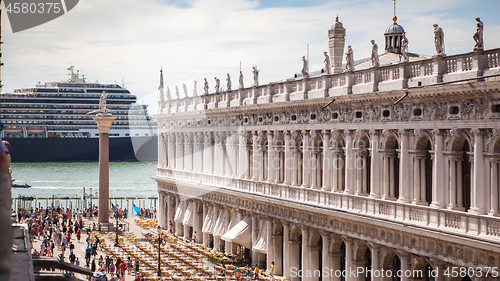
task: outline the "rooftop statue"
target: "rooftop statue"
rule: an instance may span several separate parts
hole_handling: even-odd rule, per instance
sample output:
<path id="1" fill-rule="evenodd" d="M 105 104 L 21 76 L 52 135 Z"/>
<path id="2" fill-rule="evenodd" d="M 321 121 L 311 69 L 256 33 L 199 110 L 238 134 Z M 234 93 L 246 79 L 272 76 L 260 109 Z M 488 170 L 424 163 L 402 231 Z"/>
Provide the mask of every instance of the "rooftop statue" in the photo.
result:
<path id="1" fill-rule="evenodd" d="M 171 100 L 171 96 L 169 87 L 167 87 L 166 96 L 168 100 Z"/>
<path id="2" fill-rule="evenodd" d="M 403 62 L 409 62 L 409 58 L 407 53 L 408 49 L 408 39 L 407 39 L 405 34 L 402 35 L 401 46 L 401 51 L 403 58 Z"/>
<path id="3" fill-rule="evenodd" d="M 325 58 L 324 60 L 325 66 L 325 72 L 326 74 L 330 74 L 331 70 L 329 69 L 331 68 L 330 65 L 330 58 L 327 52 L 325 50 L 324 54 Z"/>
<path id="4" fill-rule="evenodd" d="M 483 30 L 484 26 L 483 21 L 482 23 L 479 17 L 477 19 L 476 17 L 477 24 L 477 28 L 475 34 L 473 35 L 473 39 L 474 39 L 476 43 L 474 47 L 474 51 L 478 50 L 482 50 L 484 49 L 483 42 Z"/>
<path id="5" fill-rule="evenodd" d="M 227 82 L 227 91 L 231 91 L 231 87 L 232 87 L 230 74 L 228 72 L 226 80 Z"/>
<path id="6" fill-rule="evenodd" d="M 179 99 L 180 98 L 178 86 L 176 84 L 175 89 L 176 87 L 176 92 L 175 95 L 176 93 L 176 98 Z"/>
<path id="7" fill-rule="evenodd" d="M 301 71 L 303 77 L 305 78 L 309 78 L 308 69 L 308 62 L 305 57 L 305 56 L 302 57 L 303 63 L 303 67 Z"/>
<path id="8" fill-rule="evenodd" d="M 204 94 L 208 94 L 209 86 L 208 82 L 206 78 L 204 78 Z"/>
<path id="9" fill-rule="evenodd" d="M 349 45 L 348 48 L 347 52 L 345 53 L 346 57 L 346 71 L 354 71 L 354 64 L 353 51 L 351 45 Z"/>
<path id="10" fill-rule="evenodd" d="M 214 77 L 215 81 L 216 84 L 214 88 L 215 88 L 215 93 L 219 93 L 220 85 L 220 80 L 216 77 Z"/>
<path id="11" fill-rule="evenodd" d="M 256 66 L 254 67 L 252 67 L 252 71 L 254 80 L 254 86 L 258 86 L 259 85 L 258 81 L 258 77 L 260 70 L 258 70 Z"/>
<path id="12" fill-rule="evenodd" d="M 379 62 L 378 50 L 378 46 L 375 42 L 375 40 L 371 40 L 372 46 L 372 51 L 371 56 L 372 66 L 377 67 L 380 65 Z"/>
<path id="13" fill-rule="evenodd" d="M 243 75 L 242 71 L 240 71 L 239 80 L 239 88 L 244 88 Z"/>
<path id="14" fill-rule="evenodd" d="M 188 97 L 187 87 L 184 83 L 183 85 L 183 89 L 185 97 Z"/>
<path id="15" fill-rule="evenodd" d="M 104 91 L 103 92 L 100 98 L 99 105 L 99 109 L 86 113 L 90 115 L 92 114 L 96 114 L 98 116 L 110 116 L 115 112 L 111 110 L 106 108 L 106 100 L 108 96 L 108 93 Z"/>
<path id="16" fill-rule="evenodd" d="M 436 54 L 441 55 L 445 54 L 444 53 L 444 48 L 443 50 L 444 42 L 444 33 L 441 27 L 438 26 L 438 24 L 434 24 L 434 37 L 436 52 Z"/>
<path id="17" fill-rule="evenodd" d="M 195 79 L 194 81 L 193 96 L 197 96 L 197 82 Z"/>

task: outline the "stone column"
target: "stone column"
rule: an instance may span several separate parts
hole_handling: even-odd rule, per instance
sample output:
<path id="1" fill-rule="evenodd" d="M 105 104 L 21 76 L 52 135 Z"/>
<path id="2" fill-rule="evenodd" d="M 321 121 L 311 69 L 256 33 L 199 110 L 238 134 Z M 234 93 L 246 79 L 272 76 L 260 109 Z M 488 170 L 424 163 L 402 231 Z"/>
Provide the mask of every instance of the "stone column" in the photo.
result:
<path id="1" fill-rule="evenodd" d="M 258 135 L 260 131 L 254 131 L 252 136 L 253 144 L 253 161 L 252 169 L 253 173 L 252 180 L 256 181 L 260 179 L 259 169 L 261 164 L 258 160 L 259 160 L 259 156 L 260 152 L 258 144 Z"/>
<path id="2" fill-rule="evenodd" d="M 320 233 L 322 237 L 322 267 L 324 267 L 320 269 L 322 274 L 322 276 L 321 280 L 324 281 L 328 281 L 332 280 L 331 276 L 327 276 L 323 274 L 323 268 L 327 268 L 329 269 L 333 267 L 331 263 L 331 256 L 329 252 L 330 234 L 330 233 L 325 231 L 321 231 Z"/>
<path id="3" fill-rule="evenodd" d="M 192 203 L 194 204 L 193 213 L 193 239 L 196 231 L 196 239 L 197 239 L 196 243 L 200 243 L 201 239 L 203 235 L 202 234 L 200 222 L 200 218 L 199 220 L 200 215 L 198 212 L 199 208 L 199 204 L 196 200 Z"/>
<path id="4" fill-rule="evenodd" d="M 498 215 L 499 207 L 499 183 L 498 185 L 499 179 L 499 169 L 498 171 L 499 162 L 492 160 L 490 163 L 490 182 L 491 200 L 491 204 L 489 215 L 494 216 Z"/>
<path id="5" fill-rule="evenodd" d="M 97 124 L 99 133 L 99 198 L 98 196 L 99 204 L 99 214 L 98 216 L 99 220 L 99 224 L 106 225 L 106 227 L 109 223 L 109 216 L 108 212 L 109 208 L 109 134 L 111 125 L 116 118 L 117 117 L 111 116 L 100 116 L 100 112 L 97 116 L 92 117 Z"/>
<path id="6" fill-rule="evenodd" d="M 309 231 L 309 227 L 305 226 L 300 226 L 302 233 L 302 268 L 303 272 L 307 272 L 310 268 L 309 249 L 308 245 Z M 311 279 L 305 276 L 304 276 L 302 280 L 304 281 L 308 281 Z"/>
<path id="7" fill-rule="evenodd" d="M 400 156 L 400 167 L 399 176 L 400 180 L 399 189 L 399 196 L 398 201 L 408 203 L 410 202 L 409 188 L 410 184 L 410 173 L 407 172 L 410 170 L 410 164 L 409 150 L 408 152 L 409 146 L 409 136 L 407 130 L 399 130 L 400 135 L 401 139 Z"/>
<path id="8" fill-rule="evenodd" d="M 192 150 L 193 158 L 192 156 L 193 162 L 192 160 L 191 167 L 193 172 L 199 172 L 199 166 L 201 158 L 199 154 L 199 137 L 198 133 L 193 133 L 193 143 Z"/>
<path id="9" fill-rule="evenodd" d="M 434 136 L 435 146 L 434 152 L 433 171 L 432 178 L 433 176 L 432 191 L 432 201 L 431 206 L 435 208 L 442 208 L 444 205 L 444 196 L 445 188 L 443 188 L 444 184 L 444 179 L 443 175 L 445 174 L 444 167 L 444 159 L 443 148 L 444 144 L 443 139 L 443 135 L 441 131 L 435 128 L 432 132 Z"/>
<path id="10" fill-rule="evenodd" d="M 372 243 L 369 243 L 370 247 L 371 255 L 371 267 L 372 271 L 371 278 L 372 281 L 381 281 L 381 276 L 377 273 L 381 273 L 375 271 L 380 271 L 380 261 L 379 259 L 380 245 Z"/>
<path id="11" fill-rule="evenodd" d="M 182 168 L 180 164 L 180 158 L 182 154 L 180 152 L 180 133 L 174 133 L 175 137 L 175 160 L 174 158 L 175 163 L 174 165 L 176 170 L 180 170 Z"/>
<path id="12" fill-rule="evenodd" d="M 302 182 L 302 187 L 307 188 L 311 187 L 310 186 L 310 158 L 309 139 L 309 135 L 306 130 L 302 130 L 303 142 L 303 160 L 302 169 L 303 173 Z"/>
<path id="13" fill-rule="evenodd" d="M 292 182 L 292 172 L 293 160 L 291 151 L 290 146 L 291 136 L 290 131 L 285 131 L 283 132 L 284 136 L 284 146 L 285 144 L 284 150 L 285 160 L 283 164 L 285 168 L 284 169 L 284 180 L 283 184 L 286 185 L 290 185 Z"/>
<path id="14" fill-rule="evenodd" d="M 265 219 L 265 223 L 267 224 L 267 257 L 266 261 L 267 265 L 267 269 L 271 269 L 271 262 L 275 261 L 275 256 L 273 236 L 273 219 L 269 217 Z"/>
<path id="15" fill-rule="evenodd" d="M 166 158 L 166 142 L 167 140 L 166 133 L 160 133 L 162 134 L 158 134 L 158 167 L 161 168 L 165 168 L 166 166 L 165 160 Z"/>
<path id="16" fill-rule="evenodd" d="M 332 176 L 331 180 L 332 186 L 332 191 L 334 192 L 338 192 L 340 188 L 339 185 L 339 177 L 338 179 L 339 172 L 341 169 L 341 167 L 339 161 L 339 157 L 338 153 L 340 153 L 336 150 L 335 149 L 332 153 Z"/>
<path id="17" fill-rule="evenodd" d="M 274 132 L 270 131 L 268 133 L 268 168 L 268 177 L 267 181 L 270 183 L 274 183 L 276 175 L 275 162 L 274 160 L 276 156 L 274 144 Z"/>
<path id="18" fill-rule="evenodd" d="M 283 227 L 283 277 L 284 277 L 288 280 L 290 280 L 291 257 L 289 237 L 290 223 L 286 221 L 282 221 Z"/>
<path id="19" fill-rule="evenodd" d="M 175 154 L 173 140 L 174 138 L 172 133 L 168 133 L 167 148 L 167 166 L 169 169 L 173 169 L 175 164 Z"/>
<path id="20" fill-rule="evenodd" d="M 389 159 L 389 170 L 388 168 L 389 174 L 389 198 L 394 199 L 398 199 L 396 198 L 395 197 L 395 156 L 390 156 Z"/>
<path id="21" fill-rule="evenodd" d="M 358 151 L 356 157 L 355 155 L 356 161 L 354 167 L 355 167 L 356 181 L 356 188 L 355 195 L 363 195 L 363 173 L 362 164 L 360 164 L 363 160 L 362 156 L 359 154 L 362 152 Z"/>
<path id="22" fill-rule="evenodd" d="M 162 228 L 163 229 L 165 229 L 164 218 L 163 212 L 164 208 L 164 194 L 161 192 L 159 192 L 158 195 L 158 207 L 157 211 L 158 215 L 158 226 Z"/>
<path id="23" fill-rule="evenodd" d="M 191 145 L 189 141 L 190 137 L 190 133 L 186 132 L 185 134 L 184 132 L 184 155 L 183 153 L 184 159 L 184 163 L 183 170 L 187 171 L 191 171 L 192 168 L 191 163 L 191 150 L 190 152 Z"/>
<path id="24" fill-rule="evenodd" d="M 222 155 L 222 143 L 221 145 L 222 137 L 222 132 L 215 132 L 214 155 L 214 160 L 213 164 L 214 168 L 214 174 L 220 176 L 218 175 L 222 175 L 224 162 Z"/>
<path id="25" fill-rule="evenodd" d="M 348 273 L 352 271 L 356 272 L 356 269 L 353 263 L 352 247 L 353 245 L 354 239 L 349 237 L 343 237 L 345 245 L 345 259 L 346 281 L 353 281 L 355 276 L 352 276 Z"/>
<path id="26" fill-rule="evenodd" d="M 210 133 L 208 132 L 204 132 L 204 144 L 203 155 L 204 153 L 203 160 L 203 173 L 208 174 L 210 174 L 212 165 L 211 164 L 211 156 L 210 137 Z"/>
<path id="27" fill-rule="evenodd" d="M 426 166 L 425 168 L 426 162 L 426 157 L 424 156 L 423 155 L 421 159 L 420 157 L 420 196 L 421 204 L 427 205 L 426 190 L 426 181 L 427 183 L 426 176 Z"/>
<path id="28" fill-rule="evenodd" d="M 483 151 L 484 147 L 483 138 L 483 132 L 478 129 L 473 129 L 474 139 L 474 164 L 473 199 L 474 201 L 472 206 L 471 211 L 477 214 L 485 214 L 485 196 L 484 191 L 485 190 L 484 183 L 485 185 L 484 176 L 484 158 Z"/>
<path id="29" fill-rule="evenodd" d="M 371 140 L 370 138 L 371 146 L 371 163 L 370 167 L 371 171 L 370 176 L 371 174 L 370 181 L 371 190 L 370 197 L 373 198 L 380 198 L 380 173 L 381 169 L 380 168 L 381 161 L 379 150 L 379 135 L 376 130 L 372 129 L 370 132 Z"/>
<path id="30" fill-rule="evenodd" d="M 448 208 L 452 209 L 456 208 L 457 204 L 457 189 L 456 180 L 457 176 L 456 171 L 456 159 L 450 157 L 449 162 L 449 204 Z M 462 176 L 461 174 L 460 177 Z"/>
<path id="31" fill-rule="evenodd" d="M 172 222 L 175 223 L 176 228 L 175 231 L 175 233 L 179 236 L 183 236 L 183 227 L 182 223 L 176 222 Z M 176 206 L 174 214 L 174 218 L 175 217 L 175 213 L 179 207 L 181 203 L 179 202 L 181 202 L 180 198 L 177 198 L 176 201 Z"/>
<path id="32" fill-rule="evenodd" d="M 413 193 L 414 191 L 413 200 L 413 204 L 417 204 L 421 202 L 420 193 L 421 195 L 420 188 L 421 185 L 420 180 L 420 161 L 421 161 L 417 155 L 413 159 Z"/>
<path id="33" fill-rule="evenodd" d="M 384 178 L 383 182 L 384 184 L 384 188 L 383 192 L 382 199 L 386 200 L 386 199 L 390 198 L 390 164 L 389 157 L 386 155 L 384 155 L 383 158 L 383 168 Z"/>
<path id="34" fill-rule="evenodd" d="M 409 277 L 404 276 L 406 271 L 407 273 L 410 268 L 409 265 L 409 254 L 406 252 L 400 252 L 400 256 L 399 254 L 401 265 L 401 272 L 403 273 L 401 277 L 401 281 L 410 281 Z"/>
<path id="35" fill-rule="evenodd" d="M 354 168 L 353 153 L 352 132 L 348 130 L 345 130 L 344 134 L 345 146 L 345 159 L 346 157 L 345 166 L 345 186 L 344 193 L 348 194 L 352 194 L 354 190 Z"/>
<path id="36" fill-rule="evenodd" d="M 246 145 L 245 132 L 243 131 L 238 131 L 239 144 L 238 154 L 239 152 L 239 157 L 238 161 L 239 169 L 238 167 L 239 177 L 241 179 L 245 179 L 248 167 L 247 166 L 248 161 L 247 156 Z"/>
<path id="37" fill-rule="evenodd" d="M 258 237 L 257 233 L 258 219 L 257 215 L 253 214 L 252 215 L 252 247 L 256 242 Z M 258 260 L 258 252 L 251 250 L 251 264 L 257 264 Z"/>
<path id="38" fill-rule="evenodd" d="M 292 156 L 293 157 L 292 164 L 292 182 L 291 182 L 294 186 L 298 185 L 298 177 L 299 179 L 298 172 L 299 174 L 298 165 L 298 152 L 296 148 L 294 148 Z"/>
<path id="39" fill-rule="evenodd" d="M 322 190 L 327 191 L 331 191 L 332 189 L 331 178 L 331 152 L 329 148 L 330 137 L 330 133 L 327 129 L 322 131 L 323 138 L 322 143 L 323 141 L 322 153 L 323 151 L 323 175 L 322 173 L 323 179 Z"/>

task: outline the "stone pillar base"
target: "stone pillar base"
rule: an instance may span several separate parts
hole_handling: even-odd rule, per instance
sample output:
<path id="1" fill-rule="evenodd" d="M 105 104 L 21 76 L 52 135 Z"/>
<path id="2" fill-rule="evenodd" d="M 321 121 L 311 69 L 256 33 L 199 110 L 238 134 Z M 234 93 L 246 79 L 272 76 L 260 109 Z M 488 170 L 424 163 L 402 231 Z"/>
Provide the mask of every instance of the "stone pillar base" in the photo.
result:
<path id="1" fill-rule="evenodd" d="M 113 224 L 109 222 L 103 222 L 105 223 L 100 222 L 99 225 L 100 228 L 100 232 L 106 232 L 104 233 L 111 231 L 115 231 L 115 227 L 114 224 Z"/>

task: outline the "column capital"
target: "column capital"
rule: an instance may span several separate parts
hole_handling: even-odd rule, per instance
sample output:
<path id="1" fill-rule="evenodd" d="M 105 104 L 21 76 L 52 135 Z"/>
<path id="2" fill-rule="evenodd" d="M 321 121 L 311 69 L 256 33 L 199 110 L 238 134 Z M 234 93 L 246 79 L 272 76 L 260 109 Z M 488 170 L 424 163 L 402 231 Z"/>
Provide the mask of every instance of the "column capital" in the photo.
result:
<path id="1" fill-rule="evenodd" d="M 326 136 L 330 135 L 330 131 L 325 129 L 321 130 L 321 132 L 322 136 Z"/>
<path id="2" fill-rule="evenodd" d="M 342 240 L 343 238 L 344 242 L 349 243 L 353 243 L 355 240 L 355 238 L 350 237 L 346 236 L 342 236 Z"/>
<path id="3" fill-rule="evenodd" d="M 383 246 L 379 244 L 371 242 L 366 243 L 370 246 L 369 247 L 371 250 L 376 249 L 381 249 Z"/>
<path id="4" fill-rule="evenodd" d="M 483 130 L 476 128 L 472 129 L 471 130 L 471 131 L 474 136 L 474 137 L 483 136 L 484 132 Z"/>
<path id="5" fill-rule="evenodd" d="M 299 225 L 299 227 L 302 231 L 306 231 L 310 229 L 310 227 L 305 225 Z"/>
<path id="6" fill-rule="evenodd" d="M 387 129 L 383 129 L 382 131 L 382 135 L 385 136 L 387 136 L 392 133 L 392 130 Z"/>
<path id="7" fill-rule="evenodd" d="M 404 136 L 408 136 L 410 132 L 410 130 L 406 129 L 400 129 L 399 128 L 398 133 L 401 137 Z"/>
<path id="8" fill-rule="evenodd" d="M 413 135 L 417 137 L 419 137 L 423 135 L 423 133 L 421 129 L 418 128 L 413 130 Z"/>
<path id="9" fill-rule="evenodd" d="M 330 132 L 331 136 L 334 137 L 335 137 L 341 134 L 341 133 L 342 132 L 337 129 L 331 129 Z"/>
<path id="10" fill-rule="evenodd" d="M 431 131 L 432 135 L 437 136 L 441 136 L 443 135 L 443 131 L 439 129 L 434 129 Z"/>
<path id="11" fill-rule="evenodd" d="M 329 238 L 332 233 L 327 231 L 322 230 L 318 232 L 320 233 L 320 234 L 323 238 L 324 240 L 326 236 L 327 237 Z"/>
<path id="12" fill-rule="evenodd" d="M 347 129 L 342 132 L 342 133 L 344 137 L 345 138 L 350 137 L 348 138 L 352 138 L 354 134 L 354 131 Z"/>
<path id="13" fill-rule="evenodd" d="M 370 136 L 375 137 L 373 136 L 378 136 L 380 135 L 380 131 L 372 128 L 372 129 L 369 130 L 369 132 Z"/>

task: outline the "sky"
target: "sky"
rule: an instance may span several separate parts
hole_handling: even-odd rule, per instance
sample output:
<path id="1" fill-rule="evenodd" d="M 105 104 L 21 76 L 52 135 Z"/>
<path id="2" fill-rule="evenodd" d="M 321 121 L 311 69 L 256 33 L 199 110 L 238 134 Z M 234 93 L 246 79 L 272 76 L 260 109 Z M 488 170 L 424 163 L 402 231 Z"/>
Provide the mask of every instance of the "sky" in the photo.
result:
<path id="1" fill-rule="evenodd" d="M 173 93 L 177 84 L 182 95 L 182 84 L 186 83 L 190 96 L 193 90 L 194 80 L 198 81 L 198 93 L 202 92 L 203 78 L 207 78 L 211 93 L 215 84 L 214 77 L 218 77 L 224 86 L 227 73 L 231 74 L 233 87 L 237 86 L 240 64 L 246 87 L 253 83 L 251 68 L 256 65 L 260 71 L 259 84 L 291 78 L 302 69 L 301 57 L 309 52 L 309 70 L 314 71 L 323 68 L 323 52 L 328 50 L 328 31 L 338 15 L 346 30 L 346 45 L 352 45 L 355 60 L 370 57 L 372 38 L 376 41 L 383 53 L 385 29 L 392 24 L 393 0 L 203 0 L 80 0 L 77 6 L 64 15 L 42 25 L 13 34 L 5 11 L 2 7 L 2 76 L 3 92 L 12 92 L 15 88 L 32 87 L 39 82 L 60 81 L 68 79 L 68 66 L 73 65 L 92 82 L 124 84 L 126 88 L 138 96 L 140 102 L 149 104 L 151 113 L 156 114 L 160 68 L 164 71 L 165 84 Z M 449 55 L 470 52 L 474 47 L 475 18 L 480 17 L 484 24 L 484 40 L 486 49 L 500 48 L 500 0 L 397 0 L 396 9 L 399 24 L 405 28 L 409 42 L 409 52 L 428 55 L 434 54 L 433 24 L 438 23 L 445 32 L 445 52 Z"/>

